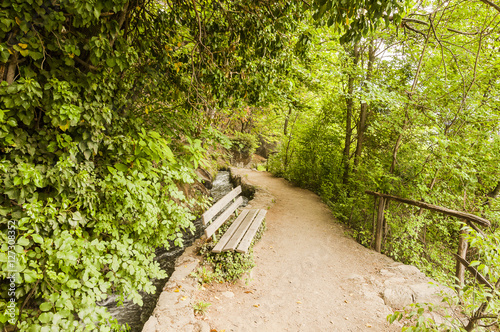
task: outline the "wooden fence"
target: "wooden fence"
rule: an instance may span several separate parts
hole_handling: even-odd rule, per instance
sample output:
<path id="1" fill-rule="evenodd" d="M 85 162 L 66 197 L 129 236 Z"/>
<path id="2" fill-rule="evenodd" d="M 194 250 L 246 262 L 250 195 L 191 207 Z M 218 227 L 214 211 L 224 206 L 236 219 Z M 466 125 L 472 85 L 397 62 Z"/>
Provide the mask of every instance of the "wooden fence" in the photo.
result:
<path id="1" fill-rule="evenodd" d="M 375 231 L 375 241 L 374 248 L 377 252 L 381 252 L 383 235 L 384 217 L 384 211 L 388 201 L 393 200 L 437 212 L 459 218 L 465 221 L 470 227 L 474 229 L 483 236 L 485 236 L 484 232 L 477 226 L 490 227 L 492 222 L 483 218 L 469 213 L 458 211 L 427 203 L 367 190 L 364 193 L 378 197 L 379 201 Z M 493 285 L 473 267 L 467 262 L 466 257 L 468 246 L 465 236 L 467 231 L 462 230 L 459 239 L 458 250 L 457 254 L 453 254 L 457 261 L 455 275 L 457 279 L 457 288 L 464 284 L 464 276 L 466 268 L 475 278 L 478 282 L 488 287 L 494 291 L 500 287 L 500 281 Z M 488 298 L 486 303 L 483 303 L 476 311 L 470 319 L 466 331 L 472 331 L 478 320 L 480 320 L 488 303 L 491 298 Z"/>

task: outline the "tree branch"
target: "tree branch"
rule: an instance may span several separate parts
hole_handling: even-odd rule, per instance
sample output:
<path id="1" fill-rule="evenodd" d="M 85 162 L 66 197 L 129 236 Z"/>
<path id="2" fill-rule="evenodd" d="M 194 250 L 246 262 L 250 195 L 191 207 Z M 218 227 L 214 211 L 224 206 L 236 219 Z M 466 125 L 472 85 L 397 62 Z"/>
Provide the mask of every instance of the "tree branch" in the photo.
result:
<path id="1" fill-rule="evenodd" d="M 479 0 L 482 2 L 492 7 L 498 11 L 500 12 L 500 6 L 499 6 L 491 1 L 487 0 Z"/>
<path id="2" fill-rule="evenodd" d="M 87 62 L 84 61 L 77 56 L 75 54 L 74 58 L 76 61 L 86 67 L 87 69 L 92 70 L 98 70 L 99 68 L 87 63 Z"/>

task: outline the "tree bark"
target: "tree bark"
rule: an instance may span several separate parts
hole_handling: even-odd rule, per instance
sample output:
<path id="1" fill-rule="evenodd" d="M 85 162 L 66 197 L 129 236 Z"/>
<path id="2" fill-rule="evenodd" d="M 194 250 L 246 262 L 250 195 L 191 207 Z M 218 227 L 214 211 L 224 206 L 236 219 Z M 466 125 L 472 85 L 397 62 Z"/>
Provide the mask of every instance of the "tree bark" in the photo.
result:
<path id="1" fill-rule="evenodd" d="M 283 131 L 284 135 L 287 136 L 288 132 L 288 127 L 289 119 L 291 115 L 292 111 L 292 107 L 289 107 L 289 110 L 287 115 L 285 119 Z"/>
<path id="2" fill-rule="evenodd" d="M 14 51 L 14 53 L 11 57 L 10 61 L 8 63 L 7 71 L 6 76 L 6 80 L 9 85 L 13 83 L 15 78 L 15 76 L 18 60 L 18 52 L 16 51 Z"/>
<path id="3" fill-rule="evenodd" d="M 354 89 L 355 74 L 351 71 L 348 75 L 348 84 L 346 100 L 346 128 L 345 141 L 343 153 L 344 172 L 343 173 L 343 184 L 348 184 L 349 178 L 349 174 L 350 166 L 349 159 L 351 146 L 352 128 L 352 115 L 353 111 L 354 103 L 352 96 Z M 357 66 L 359 59 L 359 48 L 357 42 L 353 48 L 352 56 L 353 62 L 353 67 Z"/>

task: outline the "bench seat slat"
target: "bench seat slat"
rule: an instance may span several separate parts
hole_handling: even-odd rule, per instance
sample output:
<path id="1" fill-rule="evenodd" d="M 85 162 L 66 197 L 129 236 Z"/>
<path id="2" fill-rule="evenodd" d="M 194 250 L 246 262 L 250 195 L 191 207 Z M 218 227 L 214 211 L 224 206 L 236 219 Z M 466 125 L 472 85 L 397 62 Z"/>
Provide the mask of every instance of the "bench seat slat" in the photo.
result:
<path id="1" fill-rule="evenodd" d="M 258 214 L 255 218 L 245 234 L 243 238 L 236 249 L 236 251 L 242 253 L 246 253 L 251 243 L 261 224 L 264 219 L 267 212 L 267 210 L 266 210 L 260 209 L 262 210 L 258 210 Z"/>
<path id="2" fill-rule="evenodd" d="M 247 215 L 249 211 L 250 210 L 243 210 L 237 218 L 228 229 L 220 239 L 218 243 L 216 245 L 212 250 L 212 252 L 216 253 L 220 253 L 226 244 L 231 238 L 235 231 L 237 230 L 241 223 Z"/>
<path id="3" fill-rule="evenodd" d="M 230 216 L 243 202 L 243 200 L 241 196 L 240 196 L 214 221 L 205 229 L 205 234 L 207 238 L 210 238 L 215 232 Z"/>
<path id="4" fill-rule="evenodd" d="M 254 210 L 249 210 L 249 211 L 246 217 L 232 236 L 225 246 L 222 251 L 227 251 L 234 250 L 238 245 L 238 244 L 245 234 L 255 217 L 258 211 L 259 210 L 252 209 Z"/>
<path id="5" fill-rule="evenodd" d="M 233 199 L 237 196 L 242 192 L 241 186 L 238 186 L 231 191 L 218 201 L 211 207 L 202 215 L 202 219 L 203 225 L 207 225 L 212 218 Z"/>

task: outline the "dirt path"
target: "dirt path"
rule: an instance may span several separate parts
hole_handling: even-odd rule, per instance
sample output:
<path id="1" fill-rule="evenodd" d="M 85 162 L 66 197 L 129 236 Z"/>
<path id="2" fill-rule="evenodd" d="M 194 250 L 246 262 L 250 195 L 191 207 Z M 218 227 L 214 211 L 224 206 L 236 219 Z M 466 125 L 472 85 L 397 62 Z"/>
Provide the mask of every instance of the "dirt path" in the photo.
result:
<path id="1" fill-rule="evenodd" d="M 336 331 L 401 331 L 401 325 L 389 325 L 386 320 L 387 315 L 413 302 L 440 302 L 435 296 L 436 289 L 429 287 L 429 280 L 417 268 L 396 262 L 385 256 L 363 247 L 345 234 L 341 224 L 336 222 L 331 212 L 315 193 L 295 187 L 283 179 L 276 178 L 268 173 L 241 169 L 232 169 L 232 174 L 241 177 L 242 181 L 258 188 L 255 197 L 246 208 L 267 208 L 268 212 L 266 217 L 267 229 L 262 238 L 254 248 L 256 266 L 251 272 L 248 282 L 242 281 L 235 284 L 221 284 L 213 283 L 200 289 L 189 275 L 199 265 L 199 259 L 194 252 L 194 247 L 189 247 L 177 263 L 176 270 L 161 294 L 154 312 L 144 327 L 143 332 L 181 331 L 186 332 L 224 332 Z M 193 305 L 202 301 L 212 303 L 204 316 L 193 316 Z"/>
<path id="2" fill-rule="evenodd" d="M 248 285 L 241 283 L 225 288 L 217 285 L 208 288 L 205 295 L 212 304 L 207 315 L 210 326 L 218 331 L 380 331 L 397 331 L 401 329 L 387 324 L 386 316 L 392 312 L 378 293 L 376 278 L 380 276 L 380 270 L 394 263 L 391 259 L 367 249 L 345 236 L 341 225 L 335 222 L 331 212 L 315 193 L 295 187 L 285 180 L 273 177 L 269 173 L 238 169 L 233 171 L 246 178 L 249 183 L 263 189 L 269 195 L 262 195 L 252 202 L 252 208 L 264 208 L 271 205 L 266 218 L 267 229 L 262 239 L 254 248 L 256 263 Z"/>

